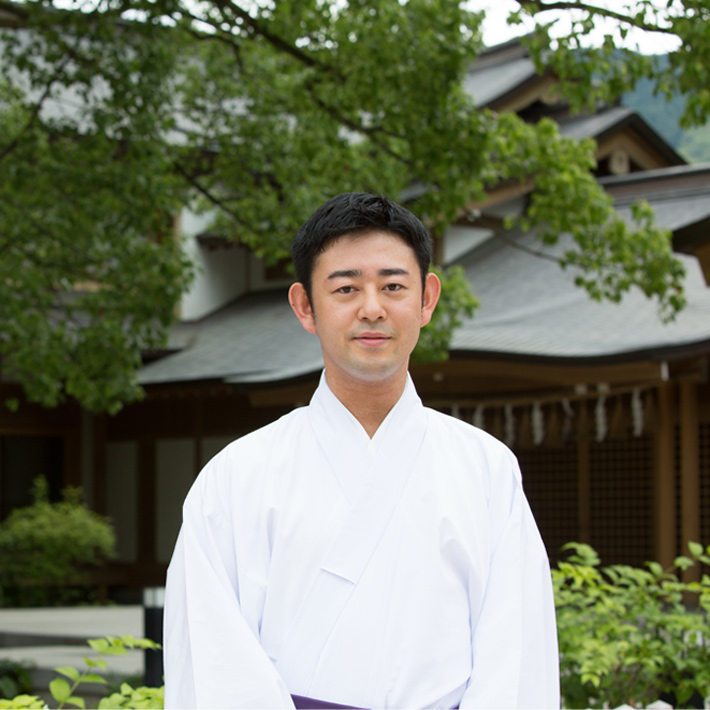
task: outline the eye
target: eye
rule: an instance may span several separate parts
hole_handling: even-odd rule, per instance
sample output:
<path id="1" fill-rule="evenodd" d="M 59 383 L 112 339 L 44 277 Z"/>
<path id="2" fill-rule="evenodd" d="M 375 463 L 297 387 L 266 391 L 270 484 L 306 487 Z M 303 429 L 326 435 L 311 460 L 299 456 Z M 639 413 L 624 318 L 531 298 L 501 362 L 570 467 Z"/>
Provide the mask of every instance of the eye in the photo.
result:
<path id="1" fill-rule="evenodd" d="M 394 292 L 402 290 L 405 287 L 401 284 L 395 283 L 390 283 L 390 284 L 385 285 L 384 290 L 392 292 Z"/>
<path id="2" fill-rule="evenodd" d="M 347 286 L 343 286 L 337 289 L 336 288 L 336 293 L 348 294 L 354 292 L 355 290 L 356 289 L 352 286 L 348 285 Z"/>

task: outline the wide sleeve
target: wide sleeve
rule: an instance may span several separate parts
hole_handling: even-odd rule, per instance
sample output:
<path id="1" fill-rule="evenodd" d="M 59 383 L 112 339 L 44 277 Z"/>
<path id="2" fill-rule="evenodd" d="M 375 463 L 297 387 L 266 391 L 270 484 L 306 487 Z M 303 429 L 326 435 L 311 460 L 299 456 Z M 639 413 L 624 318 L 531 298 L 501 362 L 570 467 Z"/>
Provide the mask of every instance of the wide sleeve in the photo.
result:
<path id="1" fill-rule="evenodd" d="M 199 477 L 184 505 L 182 526 L 167 574 L 164 630 L 165 708 L 294 708 L 289 692 L 265 651 L 261 647 L 253 629 L 241 613 L 239 576 L 230 519 L 218 511 L 224 504 L 218 491 L 205 491 Z"/>
<path id="2" fill-rule="evenodd" d="M 472 629 L 473 669 L 460 708 L 560 708 L 559 663 L 555 609 L 548 557 L 523 490 L 517 462 L 511 453 L 506 459 L 509 469 L 507 479 L 512 482 L 510 490 L 501 495 L 492 494 L 492 514 L 495 531 L 486 587 L 480 612 Z"/>

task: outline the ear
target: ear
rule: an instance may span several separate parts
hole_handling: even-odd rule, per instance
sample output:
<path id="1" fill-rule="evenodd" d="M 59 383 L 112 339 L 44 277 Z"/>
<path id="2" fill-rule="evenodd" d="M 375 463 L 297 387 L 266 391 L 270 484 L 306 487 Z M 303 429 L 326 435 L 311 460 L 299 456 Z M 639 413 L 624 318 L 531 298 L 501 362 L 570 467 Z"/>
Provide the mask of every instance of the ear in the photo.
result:
<path id="1" fill-rule="evenodd" d="M 295 282 L 290 288 L 288 294 L 290 304 L 296 316 L 303 327 L 306 331 L 312 334 L 316 334 L 314 313 L 309 299 L 304 286 L 299 282 Z"/>
<path id="2" fill-rule="evenodd" d="M 441 293 L 441 283 L 438 277 L 433 273 L 428 273 L 425 279 L 420 322 L 420 327 L 424 326 L 430 322 Z"/>

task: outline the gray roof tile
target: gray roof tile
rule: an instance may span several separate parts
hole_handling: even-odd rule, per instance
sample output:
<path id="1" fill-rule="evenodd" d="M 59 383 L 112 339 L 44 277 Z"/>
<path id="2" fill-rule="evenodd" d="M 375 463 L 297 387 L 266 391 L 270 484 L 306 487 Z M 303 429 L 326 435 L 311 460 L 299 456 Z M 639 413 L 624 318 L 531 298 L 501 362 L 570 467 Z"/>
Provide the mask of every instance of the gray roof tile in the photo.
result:
<path id="1" fill-rule="evenodd" d="M 532 60 L 527 57 L 521 57 L 508 62 L 477 69 L 475 65 L 466 75 L 464 79 L 464 88 L 468 94 L 472 96 L 476 106 L 485 106 L 504 96 L 536 75 L 536 70 Z"/>

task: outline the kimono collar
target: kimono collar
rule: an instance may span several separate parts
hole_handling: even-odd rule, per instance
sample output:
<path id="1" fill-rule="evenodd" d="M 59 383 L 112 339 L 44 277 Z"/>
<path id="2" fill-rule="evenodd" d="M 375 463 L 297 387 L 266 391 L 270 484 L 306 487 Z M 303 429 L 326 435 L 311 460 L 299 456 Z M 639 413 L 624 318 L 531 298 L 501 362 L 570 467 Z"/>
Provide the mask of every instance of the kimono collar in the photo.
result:
<path id="1" fill-rule="evenodd" d="M 326 371 L 322 370 L 319 384 L 311 400 L 311 405 L 323 412 L 333 426 L 328 428 L 334 435 L 337 431 L 339 440 L 346 431 L 361 446 L 365 448 L 372 455 L 376 454 L 387 435 L 391 422 L 396 421 L 402 413 L 424 407 L 418 395 L 410 374 L 407 375 L 404 389 L 401 396 L 385 417 L 372 438 L 368 434 L 357 419 L 337 397 L 330 388 L 326 379 Z"/>

